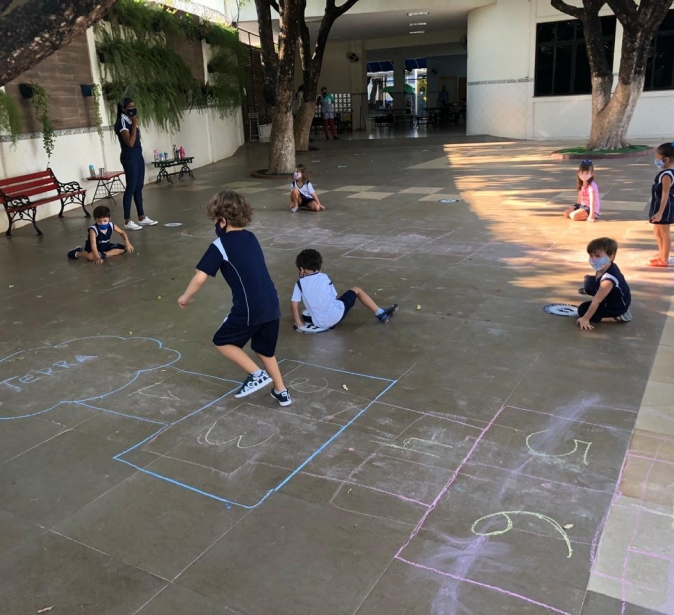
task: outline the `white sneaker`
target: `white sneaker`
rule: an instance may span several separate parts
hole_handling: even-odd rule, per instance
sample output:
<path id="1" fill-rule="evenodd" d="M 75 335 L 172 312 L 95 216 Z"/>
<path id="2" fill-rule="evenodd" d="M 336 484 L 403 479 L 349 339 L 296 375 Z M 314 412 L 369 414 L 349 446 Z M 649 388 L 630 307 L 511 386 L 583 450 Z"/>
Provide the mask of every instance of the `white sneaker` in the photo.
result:
<path id="1" fill-rule="evenodd" d="M 139 224 L 135 223 L 132 219 L 128 223 L 124 224 L 124 228 L 127 230 L 134 230 L 132 231 L 142 230 L 142 228 Z"/>
<path id="2" fill-rule="evenodd" d="M 142 226 L 151 226 L 156 225 L 159 223 L 157 221 L 153 220 L 147 216 L 146 216 L 142 219 L 144 220 L 139 220 L 139 224 Z"/>

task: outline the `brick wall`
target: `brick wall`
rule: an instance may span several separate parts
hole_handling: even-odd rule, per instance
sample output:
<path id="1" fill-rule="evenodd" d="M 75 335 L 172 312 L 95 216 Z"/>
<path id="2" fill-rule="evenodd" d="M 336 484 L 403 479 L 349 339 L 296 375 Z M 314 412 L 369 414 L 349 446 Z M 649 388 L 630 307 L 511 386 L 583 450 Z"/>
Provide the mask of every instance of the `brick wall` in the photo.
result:
<path id="1" fill-rule="evenodd" d="M 203 50 L 201 41 L 190 42 L 185 39 L 179 44 L 175 50 L 177 54 L 181 56 L 185 61 L 190 69 L 192 74 L 195 78 L 201 84 L 205 83 L 203 56 Z"/>
<path id="2" fill-rule="evenodd" d="M 20 107 L 23 115 L 22 132 L 41 132 L 41 125 L 36 120 L 31 101 L 20 96 L 18 84 L 33 82 L 44 87 L 50 97 L 48 102 L 53 125 L 56 130 L 89 127 L 95 126 L 95 117 L 92 97 L 86 98 L 82 95 L 80 84 L 93 84 L 86 35 L 82 35 L 74 40 L 71 44 L 59 50 L 28 71 L 6 85 L 6 92 Z"/>
<path id="3" fill-rule="evenodd" d="M 260 49 L 256 47 L 243 44 L 244 86 L 246 93 L 243 102 L 242 109 L 244 125 L 244 133 L 246 141 L 250 140 L 248 114 L 250 112 L 255 112 L 259 113 L 259 124 L 266 124 L 271 123 L 271 114 L 264 100 L 262 92 L 264 79 Z"/>

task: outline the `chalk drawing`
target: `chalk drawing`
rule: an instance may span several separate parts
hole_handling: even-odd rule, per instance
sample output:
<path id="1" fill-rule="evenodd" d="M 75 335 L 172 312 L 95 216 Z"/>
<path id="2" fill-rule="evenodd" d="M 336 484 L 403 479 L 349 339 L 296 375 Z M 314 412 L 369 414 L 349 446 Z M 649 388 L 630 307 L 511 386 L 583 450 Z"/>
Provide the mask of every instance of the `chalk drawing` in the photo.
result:
<path id="1" fill-rule="evenodd" d="M 139 394 L 154 398 L 171 401 L 180 401 L 180 399 L 178 398 L 169 391 L 166 392 L 166 395 L 156 395 L 151 393 L 147 393 L 144 391 L 162 383 L 154 383 L 156 384 L 149 385 L 129 394 L 129 396 L 136 394 Z"/>
<path id="2" fill-rule="evenodd" d="M 562 454 L 554 454 L 544 453 L 536 450 L 531 446 L 530 441 L 531 438 L 537 435 L 550 432 L 548 430 L 542 430 L 544 431 L 535 432 L 527 436 L 525 442 L 527 447 L 532 454 L 537 456 L 546 457 L 559 458 L 569 456 L 575 454 L 578 450 L 580 444 L 585 445 L 585 450 L 582 457 L 583 463 L 585 465 L 589 465 L 587 458 L 592 442 L 581 441 L 577 439 L 573 439 L 574 447 L 572 451 Z"/>
<path id="3" fill-rule="evenodd" d="M 288 387 L 302 393 L 315 393 L 328 388 L 328 381 L 323 378 L 314 378 L 310 383 L 310 379 L 306 377 L 297 377 L 288 384 Z"/>
<path id="4" fill-rule="evenodd" d="M 513 528 L 513 523 L 510 515 L 523 515 L 532 516 L 536 518 L 549 523 L 561 534 L 567 546 L 568 552 L 567 558 L 571 558 L 573 553 L 570 541 L 567 534 L 561 525 L 548 516 L 537 513 L 525 511 L 503 511 L 484 516 L 475 521 L 471 527 L 471 531 L 476 535 L 485 537 L 505 534 Z M 498 516 L 503 516 L 507 521 L 507 525 L 505 529 L 491 531 L 484 533 L 476 531 L 476 527 L 481 521 Z"/>
<path id="5" fill-rule="evenodd" d="M 215 446 L 222 446 L 230 443 L 236 441 L 237 448 L 242 449 L 247 449 L 259 446 L 269 441 L 274 437 L 275 433 L 273 433 L 264 440 L 263 441 L 248 445 L 242 445 L 242 441 L 246 434 L 244 433 L 237 435 L 226 440 L 214 441 L 208 438 L 211 432 L 221 420 L 227 416 L 227 415 L 216 420 L 209 428 L 204 437 L 204 441 L 209 444 Z"/>
<path id="6" fill-rule="evenodd" d="M 387 447 L 401 450 L 410 451 L 429 456 L 439 458 L 442 456 L 427 452 L 418 450 L 412 447 L 414 443 L 419 443 L 428 444 L 445 448 L 452 449 L 452 446 L 429 440 L 422 439 L 414 437 L 404 439 L 403 446 L 401 446 L 391 443 L 383 443 L 372 439 L 371 442 Z"/>

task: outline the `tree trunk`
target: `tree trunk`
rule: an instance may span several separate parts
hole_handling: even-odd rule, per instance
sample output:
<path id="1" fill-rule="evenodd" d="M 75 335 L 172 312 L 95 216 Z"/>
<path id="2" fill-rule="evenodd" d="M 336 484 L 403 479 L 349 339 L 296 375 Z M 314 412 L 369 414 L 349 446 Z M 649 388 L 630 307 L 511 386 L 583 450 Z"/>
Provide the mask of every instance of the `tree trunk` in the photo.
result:
<path id="1" fill-rule="evenodd" d="M 629 146 L 626 136 L 635 109 L 644 85 L 644 75 L 634 77 L 631 83 L 627 84 L 619 83 L 609 103 L 593 117 L 591 134 L 586 146 L 586 150 L 602 150 L 619 149 Z"/>
<path id="2" fill-rule="evenodd" d="M 316 108 L 315 102 L 311 102 L 303 101 L 299 109 L 295 118 L 295 123 L 294 130 L 296 151 L 308 151 L 311 128 Z"/>
<path id="3" fill-rule="evenodd" d="M 267 173 L 274 174 L 293 173 L 295 166 L 295 143 L 293 131 L 293 119 L 291 110 L 281 111 L 277 105 L 272 112 L 272 129 L 270 143 L 270 147 L 268 168 Z"/>
<path id="4" fill-rule="evenodd" d="M 51 0 L 47 3 L 43 0 L 28 0 L 16 1 L 0 0 L 0 78 L 0 86 L 17 77 L 59 49 L 67 45 L 77 36 L 85 32 L 87 28 L 103 18 L 118 0 Z"/>

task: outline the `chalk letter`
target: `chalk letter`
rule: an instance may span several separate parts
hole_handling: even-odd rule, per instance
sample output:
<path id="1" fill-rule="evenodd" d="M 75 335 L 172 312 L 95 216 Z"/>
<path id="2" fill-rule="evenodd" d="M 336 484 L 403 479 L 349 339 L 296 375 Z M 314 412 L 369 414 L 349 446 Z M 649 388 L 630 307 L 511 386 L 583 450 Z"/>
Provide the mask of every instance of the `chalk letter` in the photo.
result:
<path id="1" fill-rule="evenodd" d="M 38 379 L 41 379 L 36 377 L 31 374 L 28 374 L 18 379 L 20 380 L 19 381 L 25 384 L 31 383 L 40 380 Z"/>
<path id="2" fill-rule="evenodd" d="M 14 376 L 3 381 L 0 381 L 0 386 L 4 385 L 13 390 L 16 392 L 22 392 L 21 388 L 15 385 L 11 384 L 11 381 L 19 377 Z"/>

